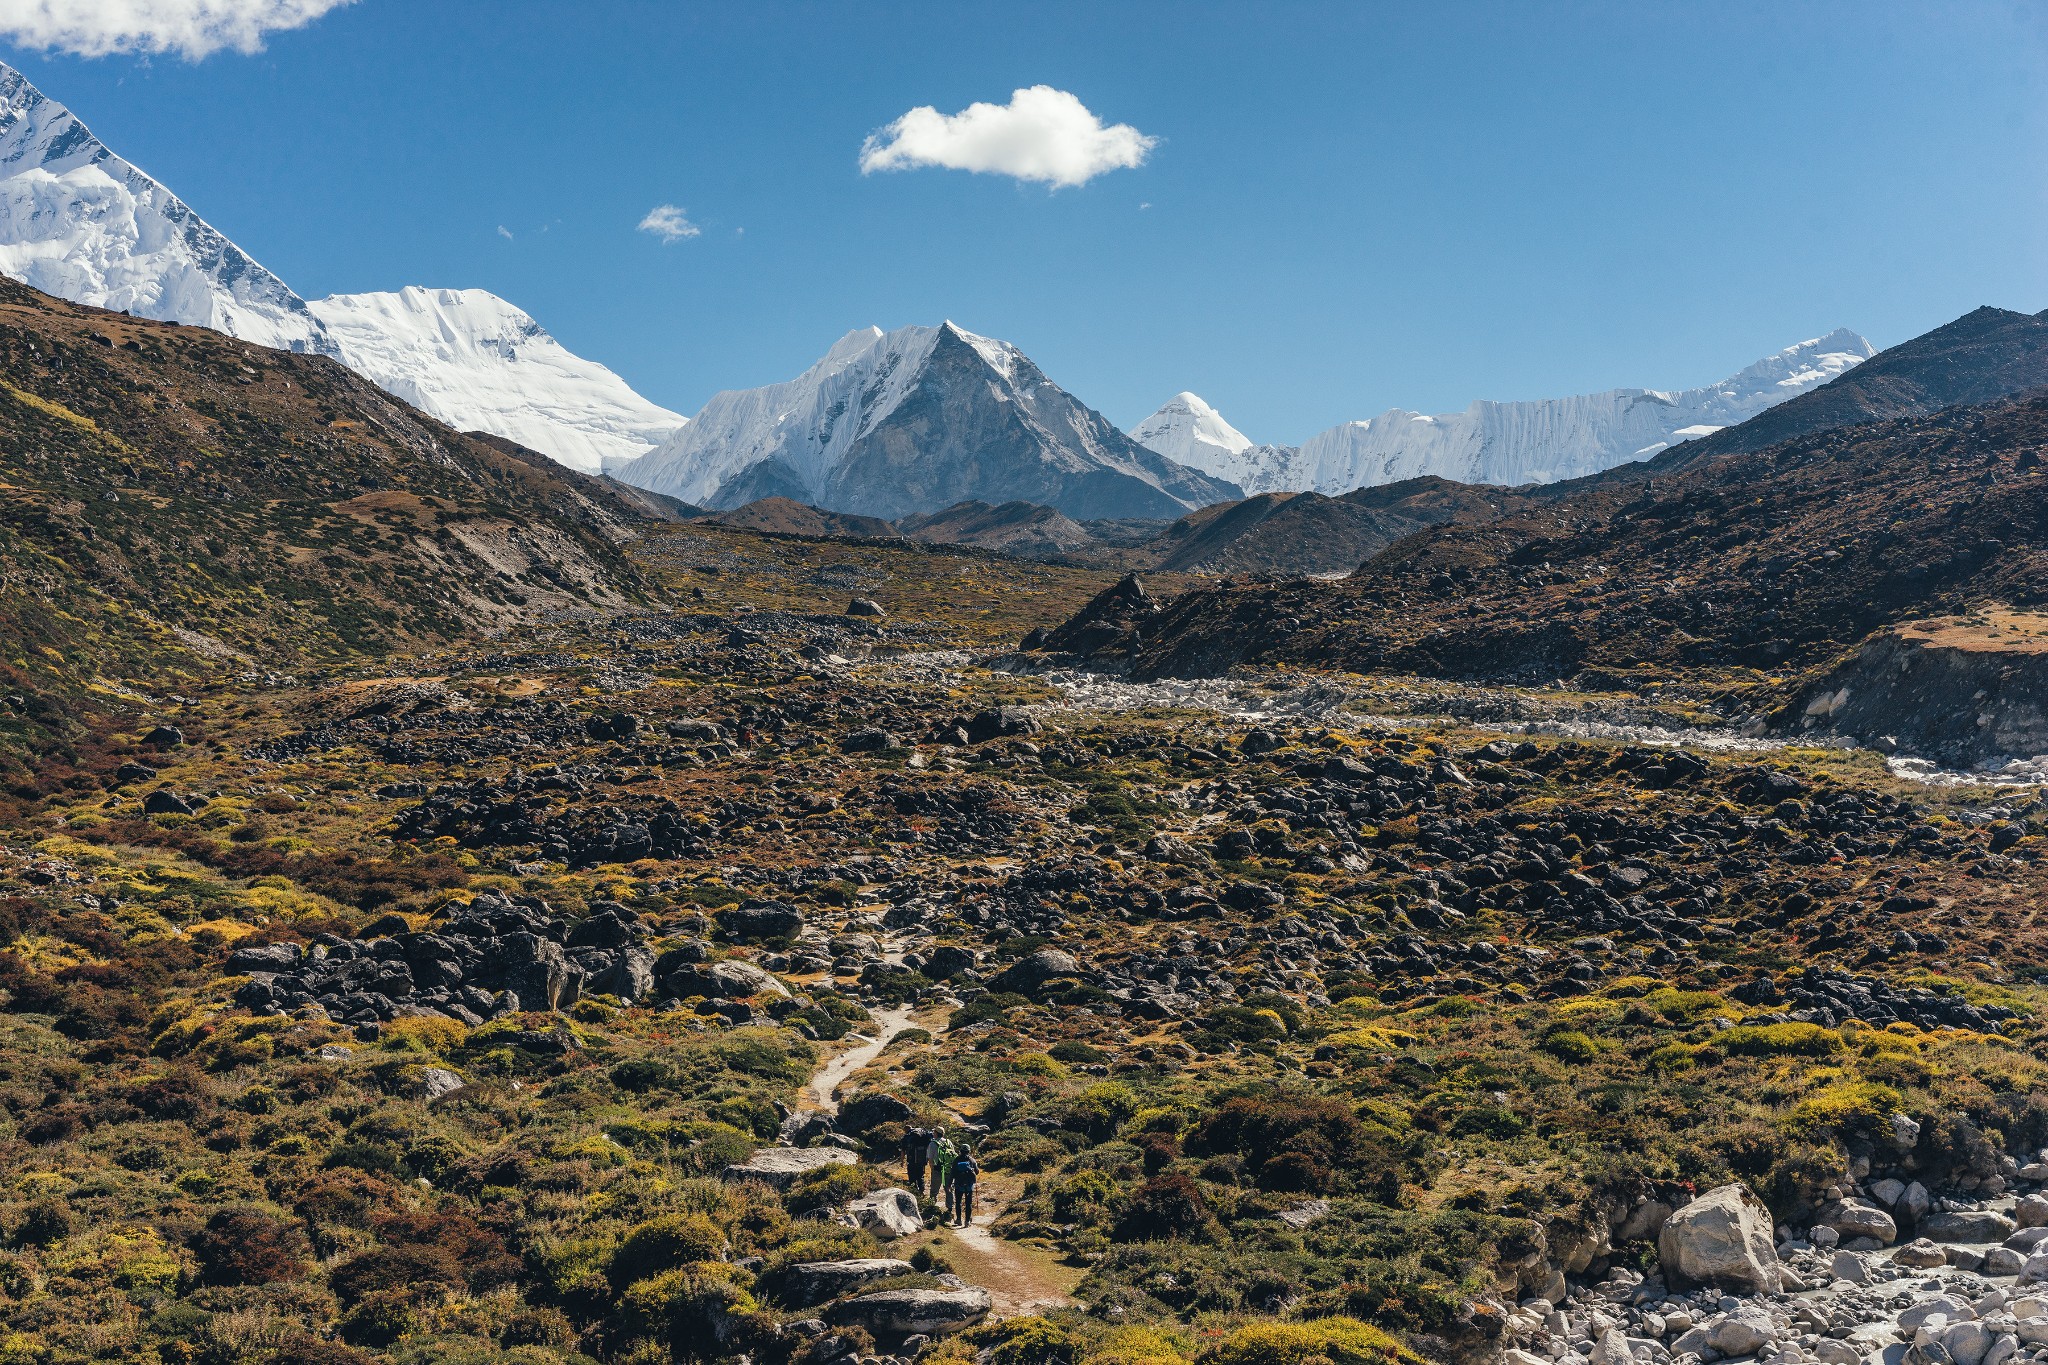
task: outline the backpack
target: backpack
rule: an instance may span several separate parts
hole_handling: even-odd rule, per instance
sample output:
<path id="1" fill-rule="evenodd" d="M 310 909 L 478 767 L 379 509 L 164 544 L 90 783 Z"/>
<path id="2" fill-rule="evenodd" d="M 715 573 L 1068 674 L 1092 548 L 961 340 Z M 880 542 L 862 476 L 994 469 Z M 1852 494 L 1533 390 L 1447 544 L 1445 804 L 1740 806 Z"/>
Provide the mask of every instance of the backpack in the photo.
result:
<path id="1" fill-rule="evenodd" d="M 973 1184 L 978 1174 L 978 1165 L 972 1156 L 963 1156 L 953 1164 L 953 1174 L 956 1184 Z"/>

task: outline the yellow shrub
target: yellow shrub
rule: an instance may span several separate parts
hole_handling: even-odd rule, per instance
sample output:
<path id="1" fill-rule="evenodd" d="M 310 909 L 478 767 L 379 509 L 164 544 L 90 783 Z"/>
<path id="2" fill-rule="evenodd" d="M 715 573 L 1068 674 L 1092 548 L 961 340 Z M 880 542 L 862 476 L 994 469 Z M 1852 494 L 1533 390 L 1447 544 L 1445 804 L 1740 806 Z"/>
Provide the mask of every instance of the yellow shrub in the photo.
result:
<path id="1" fill-rule="evenodd" d="M 1334 1317 L 1299 1323 L 1262 1323 L 1242 1328 L 1198 1358 L 1202 1365 L 1344 1365 L 1412 1365 L 1420 1359 L 1383 1331 L 1352 1318 Z"/>
<path id="2" fill-rule="evenodd" d="M 1873 1125 L 1899 1111 L 1904 1100 L 1899 1092 L 1889 1087 L 1865 1082 L 1843 1082 L 1832 1085 L 1797 1105 L 1790 1116 L 1789 1125 L 1795 1131 L 1809 1134 L 1838 1129 L 1853 1124 Z"/>
<path id="3" fill-rule="evenodd" d="M 1021 1052 L 1013 1055 L 1008 1062 L 1013 1070 L 1021 1074 L 1057 1078 L 1064 1077 L 1069 1074 L 1067 1066 L 1045 1053 L 1033 1052 Z"/>
<path id="4" fill-rule="evenodd" d="M 1711 1040 L 1720 1050 L 1729 1055 L 1760 1057 L 1784 1055 L 1823 1056 L 1842 1050 L 1844 1041 L 1837 1032 L 1815 1024 L 1788 1022 L 1762 1025 L 1739 1025 L 1720 1032 Z"/>
<path id="5" fill-rule="evenodd" d="M 1183 1365 L 1191 1353 L 1184 1344 L 1160 1329 L 1140 1326 L 1118 1327 L 1082 1355 L 1082 1365 Z"/>
<path id="6" fill-rule="evenodd" d="M 437 1053 L 459 1047 L 468 1036 L 468 1028 L 458 1020 L 439 1016 L 414 1016 L 395 1019 L 383 1025 L 381 1037 L 390 1041 L 412 1040 Z"/>

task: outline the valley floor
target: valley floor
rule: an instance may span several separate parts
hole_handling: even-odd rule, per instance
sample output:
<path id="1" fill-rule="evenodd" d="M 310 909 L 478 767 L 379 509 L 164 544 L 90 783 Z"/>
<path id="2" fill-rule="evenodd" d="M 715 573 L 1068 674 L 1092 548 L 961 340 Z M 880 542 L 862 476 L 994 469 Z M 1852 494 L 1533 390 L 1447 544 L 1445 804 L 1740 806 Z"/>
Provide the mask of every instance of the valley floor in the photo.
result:
<path id="1" fill-rule="evenodd" d="M 2038 1348 L 2024 1271 L 2048 1131 L 2042 1039 L 2048 811 L 2028 788 L 1902 781 L 1875 753 L 1767 742 L 1718 720 L 1712 678 L 1640 694 L 1494 689 L 1289 670 L 1188 685 L 1005 671 L 1019 636 L 1067 617 L 1110 580 L 1082 569 L 686 525 L 649 532 L 636 557 L 675 608 L 585 617 L 361 670 L 217 685 L 70 735 L 66 759 L 10 792 L 0 831 L 0 1231 L 0 1361 L 638 1361 L 750 1357 L 758 1365 L 899 1356 L 1000 1365 L 1484 1358 L 1511 1349 L 1572 1361 L 1763 1355 L 1847 1365 L 1913 1341 L 1897 1315 L 1940 1289 L 2001 1351 Z M 1739 1181 L 1786 1278 L 1725 1303 L 1660 1271 L 1659 1226 L 1699 1194 Z M 900 1186 L 905 1131 L 935 1126 L 973 1144 L 986 1174 L 974 1227 L 899 1231 L 868 1196 Z"/>

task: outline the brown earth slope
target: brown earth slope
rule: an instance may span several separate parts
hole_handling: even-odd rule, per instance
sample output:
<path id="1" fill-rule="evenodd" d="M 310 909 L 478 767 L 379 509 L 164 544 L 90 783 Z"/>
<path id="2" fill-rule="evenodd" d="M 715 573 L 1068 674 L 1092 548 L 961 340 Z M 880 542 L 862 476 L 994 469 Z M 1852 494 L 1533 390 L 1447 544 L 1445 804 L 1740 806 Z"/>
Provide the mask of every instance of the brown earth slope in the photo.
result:
<path id="1" fill-rule="evenodd" d="M 537 460 L 457 433 L 403 405 L 332 361 L 255 347 L 220 334 L 72 305 L 0 280 L 0 632 L 9 644 L 5 661 L 28 678 L 168 680 L 220 666 L 278 668 L 442 639 L 559 611 L 624 606 L 641 592 L 639 575 L 616 549 L 641 513 L 593 480 L 575 480 Z"/>

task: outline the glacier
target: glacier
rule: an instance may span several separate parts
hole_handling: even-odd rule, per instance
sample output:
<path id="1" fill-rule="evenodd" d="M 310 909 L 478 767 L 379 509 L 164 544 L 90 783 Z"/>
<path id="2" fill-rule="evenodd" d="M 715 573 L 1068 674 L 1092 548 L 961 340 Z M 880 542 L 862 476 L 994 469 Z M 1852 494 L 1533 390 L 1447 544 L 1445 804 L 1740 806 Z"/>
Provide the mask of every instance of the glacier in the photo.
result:
<path id="1" fill-rule="evenodd" d="M 308 305 L 340 349 L 342 362 L 392 394 L 458 429 L 486 431 L 544 453 L 565 465 L 590 474 L 645 453 L 681 429 L 688 419 L 645 399 L 606 366 L 571 353 L 525 312 L 486 290 L 407 287 L 399 291 L 333 295 Z"/>
<path id="2" fill-rule="evenodd" d="M 1296 447 L 1252 444 L 1195 395 L 1179 394 L 1132 430 L 1133 437 L 1162 454 L 1243 486 L 1248 492 L 1309 491 L 1332 495 L 1432 474 L 1466 483 L 1516 486 L 1582 477 L 1653 456 L 1680 442 L 1710 434 L 1836 378 L 1876 352 L 1869 342 L 1851 330 L 1839 329 L 1767 356 L 1717 384 L 1681 391 L 1626 388 L 1556 399 L 1509 402 L 1475 401 L 1462 412 L 1433 416 L 1400 409 L 1325 430 Z"/>

